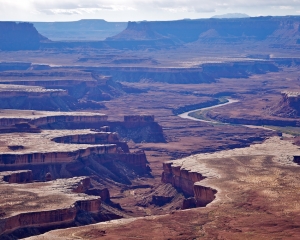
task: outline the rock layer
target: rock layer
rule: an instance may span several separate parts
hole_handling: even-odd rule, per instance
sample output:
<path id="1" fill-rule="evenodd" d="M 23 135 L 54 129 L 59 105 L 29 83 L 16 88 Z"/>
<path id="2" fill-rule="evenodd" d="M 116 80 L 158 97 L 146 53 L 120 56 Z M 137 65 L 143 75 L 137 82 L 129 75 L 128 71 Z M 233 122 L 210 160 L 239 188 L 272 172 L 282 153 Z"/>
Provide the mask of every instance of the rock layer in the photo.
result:
<path id="1" fill-rule="evenodd" d="M 1 31 L 0 38 L 0 49 L 5 51 L 28 50 L 36 50 L 40 48 L 40 42 L 43 40 L 47 40 L 47 39 L 38 33 L 38 32 L 33 25 L 34 24 L 26 23 L 4 22 L 0 22 L 0 33 Z"/>
<path id="2" fill-rule="evenodd" d="M 77 189 L 81 186 L 85 186 L 85 188 L 89 188 L 90 182 L 89 178 L 82 177 L 80 178 L 74 178 L 66 180 L 61 179 L 44 183 L 31 183 L 22 185 L 14 184 L 0 183 L 0 190 L 2 195 L 5 191 L 7 193 L 4 199 L 0 200 L 2 206 L 6 206 L 4 212 L 0 218 L 0 236 L 3 236 L 21 228 L 30 227 L 34 227 L 38 228 L 45 227 L 53 227 L 74 222 L 76 216 L 79 211 L 83 211 L 91 213 L 99 213 L 101 204 L 101 197 L 89 196 L 82 193 Z M 11 207 L 6 200 L 8 196 L 14 204 Z"/>
<path id="3" fill-rule="evenodd" d="M 185 200 L 182 207 L 183 209 L 188 208 L 194 205 L 197 207 L 204 207 L 215 199 L 215 195 L 217 191 L 209 187 L 201 186 L 199 182 L 207 177 L 199 173 L 184 169 L 179 166 L 171 166 L 174 165 L 170 162 L 163 164 L 162 182 L 167 183 L 171 183 L 173 187 L 177 188 L 184 192 L 187 195 L 193 197 L 193 199 Z"/>

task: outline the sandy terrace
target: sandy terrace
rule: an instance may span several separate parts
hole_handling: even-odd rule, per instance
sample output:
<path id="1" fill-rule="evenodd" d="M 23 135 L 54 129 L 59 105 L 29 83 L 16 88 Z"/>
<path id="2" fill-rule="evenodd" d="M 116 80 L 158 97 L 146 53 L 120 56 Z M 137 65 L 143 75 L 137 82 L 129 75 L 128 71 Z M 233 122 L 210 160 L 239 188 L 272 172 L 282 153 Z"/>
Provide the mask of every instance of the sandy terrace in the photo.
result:
<path id="1" fill-rule="evenodd" d="M 45 93 L 62 92 L 66 92 L 65 90 L 59 89 L 45 89 L 44 87 L 34 86 L 15 85 L 7 84 L 0 84 L 0 92 L 22 92 L 33 93 L 31 92 L 38 93 Z"/>
<path id="2" fill-rule="evenodd" d="M 40 133 L 20 133 L 0 134 L 0 150 L 1 154 L 21 154 L 32 153 L 39 152 L 37 153 L 58 152 L 64 152 L 75 151 L 81 149 L 86 149 L 90 147 L 104 146 L 103 144 L 97 144 L 93 145 L 89 144 L 69 144 L 57 143 L 52 140 L 55 138 L 65 136 L 78 135 L 95 134 L 99 134 L 90 130 L 86 129 L 87 130 L 44 130 Z M 7 147 L 10 146 L 23 146 L 23 149 L 12 150 Z M 111 144 L 104 144 L 107 146 L 111 146 Z"/>
<path id="3" fill-rule="evenodd" d="M 41 117 L 54 116 L 106 116 L 105 114 L 92 112 L 63 112 L 45 111 L 25 110 L 18 110 L 8 109 L 6 110 L 1 110 L 0 113 L 0 119 L 3 118 L 18 118 L 33 119 L 37 119 Z"/>
<path id="4" fill-rule="evenodd" d="M 48 182 L 40 182 L 24 184 L 8 184 L 4 182 L 0 183 L 0 207 L 6 214 L 2 217 L 0 215 L 0 218 L 4 218 L 17 215 L 21 213 L 33 212 L 46 211 L 60 209 L 66 209 L 71 207 L 75 202 L 79 200 L 97 199 L 100 197 L 93 196 L 89 196 L 85 194 L 72 192 L 81 182 L 86 177 L 77 177 L 69 179 L 59 179 L 54 181 Z"/>

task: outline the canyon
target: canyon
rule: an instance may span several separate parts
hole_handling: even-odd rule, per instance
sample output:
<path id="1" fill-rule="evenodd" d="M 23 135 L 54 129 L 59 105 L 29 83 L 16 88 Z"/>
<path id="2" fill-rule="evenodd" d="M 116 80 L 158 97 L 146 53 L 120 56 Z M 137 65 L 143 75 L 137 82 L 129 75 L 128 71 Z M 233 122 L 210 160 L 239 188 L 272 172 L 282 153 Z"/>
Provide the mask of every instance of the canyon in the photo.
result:
<path id="1" fill-rule="evenodd" d="M 127 239 L 133 238 L 150 239 L 298 239 L 300 222 L 298 205 L 299 145 L 299 65 L 299 16 L 263 17 L 236 19 L 210 19 L 146 22 L 112 23 L 93 20 L 68 23 L 26 23 L 0 22 L 0 32 L 5 32 L 0 42 L 0 239 Z M 179 117 L 192 111 L 193 119 Z M 57 34 L 65 28 L 70 28 L 63 35 Z M 102 34 L 94 32 L 101 28 Z M 75 34 L 76 40 L 69 41 Z"/>

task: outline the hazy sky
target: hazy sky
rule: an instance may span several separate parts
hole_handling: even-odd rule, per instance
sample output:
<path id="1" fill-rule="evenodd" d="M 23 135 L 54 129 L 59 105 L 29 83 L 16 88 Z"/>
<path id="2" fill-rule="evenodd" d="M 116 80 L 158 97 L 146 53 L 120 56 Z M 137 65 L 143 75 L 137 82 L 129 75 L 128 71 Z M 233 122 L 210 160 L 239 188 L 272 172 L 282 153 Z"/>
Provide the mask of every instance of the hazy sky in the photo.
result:
<path id="1" fill-rule="evenodd" d="M 72 21 L 82 19 L 104 19 L 108 21 L 129 21 L 152 20 L 167 20 L 189 18 L 207 18 L 216 15 L 228 13 L 245 13 L 251 16 L 280 15 L 300 15 L 300 0 L 269 0 L 267 1 L 259 0 L 168 0 L 77 0 L 0 0 L 0 21 Z"/>

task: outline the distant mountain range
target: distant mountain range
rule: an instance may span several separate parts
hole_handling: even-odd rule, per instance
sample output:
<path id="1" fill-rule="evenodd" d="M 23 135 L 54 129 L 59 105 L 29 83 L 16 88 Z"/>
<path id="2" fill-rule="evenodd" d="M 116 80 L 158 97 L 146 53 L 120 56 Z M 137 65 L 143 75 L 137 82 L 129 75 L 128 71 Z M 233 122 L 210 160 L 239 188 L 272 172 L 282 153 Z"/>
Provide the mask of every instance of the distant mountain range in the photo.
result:
<path id="1" fill-rule="evenodd" d="M 228 14 L 217 15 L 210 17 L 213 18 L 249 18 L 250 16 L 246 14 L 242 13 L 226 13 Z"/>

